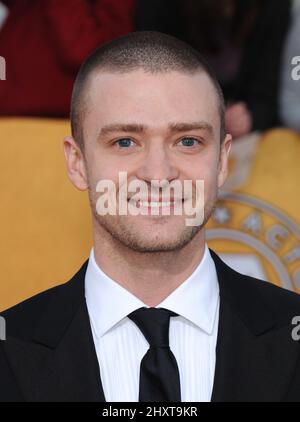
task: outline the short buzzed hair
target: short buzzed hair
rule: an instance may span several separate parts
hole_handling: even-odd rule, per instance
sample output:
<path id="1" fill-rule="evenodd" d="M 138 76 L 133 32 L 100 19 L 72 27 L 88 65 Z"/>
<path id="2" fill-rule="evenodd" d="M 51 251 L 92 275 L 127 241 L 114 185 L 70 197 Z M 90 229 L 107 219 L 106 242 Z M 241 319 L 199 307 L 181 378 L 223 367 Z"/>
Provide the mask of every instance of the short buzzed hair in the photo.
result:
<path id="1" fill-rule="evenodd" d="M 204 71 L 209 77 L 215 89 L 217 97 L 220 117 L 220 139 L 222 144 L 225 136 L 225 110 L 224 97 L 219 83 L 214 73 L 200 53 L 188 44 L 172 36 L 162 33 L 154 31 L 139 31 L 133 32 L 102 45 L 91 53 L 81 66 L 78 73 L 74 84 L 71 102 L 71 111 L 70 115 L 72 136 L 82 149 L 84 148 L 83 129 L 83 120 L 85 109 L 85 93 L 87 85 L 91 75 L 95 71 L 108 71 L 112 73 L 127 73 L 138 69 L 142 69 L 146 72 L 153 73 L 163 73 L 172 71 L 176 71 L 193 74 L 199 71 Z"/>

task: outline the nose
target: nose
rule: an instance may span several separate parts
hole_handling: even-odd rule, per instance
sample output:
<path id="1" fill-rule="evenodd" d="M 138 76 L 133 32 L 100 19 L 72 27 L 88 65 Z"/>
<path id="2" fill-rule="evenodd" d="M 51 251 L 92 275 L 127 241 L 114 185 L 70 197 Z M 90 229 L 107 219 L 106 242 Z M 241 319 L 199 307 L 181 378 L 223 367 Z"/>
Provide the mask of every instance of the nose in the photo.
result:
<path id="1" fill-rule="evenodd" d="M 167 150 L 167 146 L 157 143 L 153 142 L 149 147 L 143 159 L 138 168 L 136 175 L 139 179 L 143 180 L 148 183 L 151 183 L 152 180 L 166 180 L 169 182 L 178 178 L 179 176 L 179 170 L 176 165 L 172 159 L 171 152 Z"/>

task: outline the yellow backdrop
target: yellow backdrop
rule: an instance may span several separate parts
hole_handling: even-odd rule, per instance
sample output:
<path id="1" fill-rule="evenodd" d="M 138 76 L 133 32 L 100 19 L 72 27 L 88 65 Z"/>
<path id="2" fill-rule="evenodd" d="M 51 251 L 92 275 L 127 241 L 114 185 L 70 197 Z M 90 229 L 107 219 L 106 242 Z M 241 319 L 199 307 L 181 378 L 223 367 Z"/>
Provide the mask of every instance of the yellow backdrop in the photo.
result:
<path id="1" fill-rule="evenodd" d="M 0 255 L 1 274 L 0 293 L 0 311 L 50 287 L 68 280 L 88 256 L 92 244 L 90 214 L 87 193 L 78 192 L 67 178 L 63 153 L 62 140 L 64 136 L 70 134 L 69 121 L 44 119 L 0 119 L 1 152 L 0 156 L 1 174 L 1 232 Z M 300 142 L 299 135 L 287 130 L 273 130 L 263 135 L 255 134 L 236 142 L 233 147 L 230 163 L 230 176 L 215 213 L 209 223 L 207 234 L 210 245 L 234 266 L 246 273 L 263 276 L 273 283 L 300 292 L 300 188 Z"/>
<path id="2" fill-rule="evenodd" d="M 1 230 L 0 259 L 1 263 L 0 308 L 2 310 L 45 289 L 66 281 L 78 268 L 88 255 L 91 244 L 91 229 L 87 193 L 77 191 L 70 182 L 66 173 L 62 142 L 63 137 L 70 134 L 69 122 L 62 120 L 28 119 L 1 119 L 0 126 L 1 152 L 0 156 L 1 180 Z"/>

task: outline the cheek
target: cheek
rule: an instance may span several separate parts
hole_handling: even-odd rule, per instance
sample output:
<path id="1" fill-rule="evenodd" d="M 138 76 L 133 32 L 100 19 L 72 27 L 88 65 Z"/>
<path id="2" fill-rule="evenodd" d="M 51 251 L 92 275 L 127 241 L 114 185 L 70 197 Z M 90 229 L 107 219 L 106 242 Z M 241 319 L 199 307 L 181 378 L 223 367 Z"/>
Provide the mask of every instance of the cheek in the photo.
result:
<path id="1" fill-rule="evenodd" d="M 218 169 L 218 164 L 216 160 L 211 160 L 209 161 L 200 163 L 197 170 L 196 175 L 194 173 L 193 178 L 195 180 L 203 180 L 205 185 L 209 186 L 213 186 L 216 182 L 218 177 L 219 170 Z"/>
<path id="2" fill-rule="evenodd" d="M 217 175 L 214 175 L 214 176 L 207 180 L 205 184 L 204 193 L 205 199 L 206 201 L 210 199 L 211 198 L 215 198 L 216 195 L 218 190 L 218 180 Z"/>
<path id="3" fill-rule="evenodd" d="M 121 172 L 127 174 L 127 177 L 130 177 L 132 170 L 132 165 L 123 157 L 119 158 L 108 155 L 105 150 L 100 150 L 90 155 L 90 158 L 88 163 L 90 178 L 94 181 L 104 180 L 104 179 L 113 181 L 118 187 L 119 181 L 119 176 Z"/>
<path id="4" fill-rule="evenodd" d="M 210 198 L 214 198 L 216 194 L 218 187 L 218 174 L 217 167 L 213 168 L 210 168 L 205 171 L 202 171 L 199 175 L 198 180 L 203 180 L 204 182 L 204 196 L 205 202 L 209 201 Z"/>
<path id="5" fill-rule="evenodd" d="M 114 181 L 118 180 L 118 174 L 117 167 L 110 162 L 105 158 L 103 154 L 100 153 L 96 154 L 95 152 L 87 157 L 87 168 L 88 176 L 93 185 L 97 184 L 98 181 L 103 180 L 110 180 Z"/>
<path id="6" fill-rule="evenodd" d="M 118 172 L 116 173 L 112 167 L 99 162 L 95 162 L 93 165 L 89 165 L 87 175 L 88 173 L 88 179 L 90 188 L 93 192 L 95 195 L 97 184 L 101 181 L 112 181 L 117 187 L 118 183 Z"/>

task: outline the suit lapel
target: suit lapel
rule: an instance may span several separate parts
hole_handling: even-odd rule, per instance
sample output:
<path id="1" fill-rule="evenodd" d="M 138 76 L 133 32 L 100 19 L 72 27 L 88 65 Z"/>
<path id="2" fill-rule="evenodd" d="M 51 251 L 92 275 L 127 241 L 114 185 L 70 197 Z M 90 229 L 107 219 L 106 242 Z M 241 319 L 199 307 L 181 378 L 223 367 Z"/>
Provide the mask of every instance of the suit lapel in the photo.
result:
<path id="1" fill-rule="evenodd" d="M 224 264 L 218 256 L 211 251 L 216 266 L 220 288 L 220 310 L 216 357 L 216 363 L 214 383 L 212 397 L 212 401 L 282 401 L 287 392 L 289 384 L 292 378 L 299 352 L 299 347 L 291 337 L 291 325 L 285 322 L 290 322 L 293 314 L 296 310 L 290 309 L 291 315 L 286 315 L 286 320 L 278 321 L 269 305 L 261 298 L 257 289 L 250 283 L 245 283 L 245 278 Z"/>
<path id="2" fill-rule="evenodd" d="M 5 349 L 19 384 L 22 391 L 26 393 L 25 400 L 32 401 L 105 401 L 104 393 L 102 387 L 98 362 L 91 331 L 84 293 L 84 278 L 87 264 L 86 262 L 71 281 L 58 288 L 56 294 L 52 296 L 35 329 L 31 341 L 27 341 L 17 338 L 11 338 L 5 342 Z"/>

